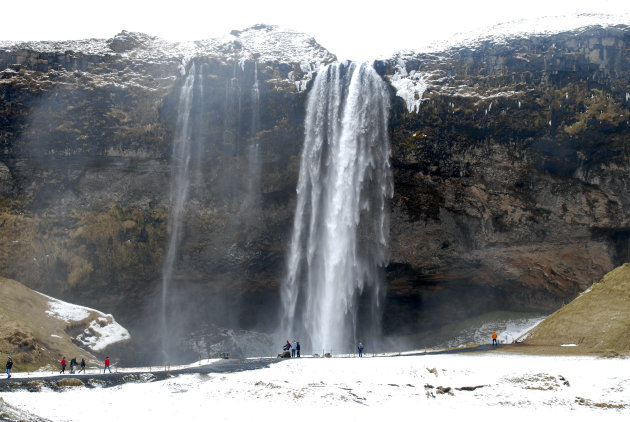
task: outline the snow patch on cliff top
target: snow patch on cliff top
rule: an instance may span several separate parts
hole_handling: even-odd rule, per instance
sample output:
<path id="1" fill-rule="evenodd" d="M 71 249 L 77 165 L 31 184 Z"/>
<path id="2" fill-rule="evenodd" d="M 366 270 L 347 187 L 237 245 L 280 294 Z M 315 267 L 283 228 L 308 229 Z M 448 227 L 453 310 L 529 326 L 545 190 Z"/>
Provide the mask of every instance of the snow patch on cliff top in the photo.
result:
<path id="1" fill-rule="evenodd" d="M 581 14 L 561 16 L 553 16 L 508 22 L 489 27 L 457 34 L 450 39 L 430 42 L 413 50 L 402 50 L 396 53 L 390 60 L 394 62 L 394 74 L 388 77 L 398 96 L 404 99 L 409 112 L 418 112 L 422 101 L 422 96 L 429 85 L 439 84 L 440 80 L 432 80 L 433 84 L 429 84 L 429 74 L 423 74 L 413 70 L 409 70 L 407 65 L 410 60 L 417 60 L 419 55 L 424 54 L 444 51 L 454 48 L 469 48 L 474 50 L 483 43 L 490 41 L 497 44 L 506 43 L 512 39 L 546 35 L 581 29 L 598 25 L 605 27 L 620 25 L 630 25 L 630 13 L 621 13 L 616 15 L 602 14 Z M 471 96 L 464 90 L 458 89 L 450 95 Z M 502 92 L 495 96 L 508 96 L 513 93 Z"/>
<path id="2" fill-rule="evenodd" d="M 116 322 L 111 314 L 105 314 L 97 310 L 82 306 L 65 302 L 43 294 L 39 293 L 48 299 L 48 308 L 45 312 L 50 316 L 61 320 L 67 323 L 78 322 L 90 319 L 87 327 L 75 339 L 85 346 L 94 351 L 100 351 L 112 344 L 132 338 L 126 329 Z"/>
<path id="3" fill-rule="evenodd" d="M 287 80 L 295 85 L 300 90 L 320 66 L 336 60 L 336 56 L 317 43 L 314 38 L 306 34 L 269 25 L 255 25 L 243 30 L 236 30 L 222 37 L 196 41 L 172 42 L 143 33 L 123 31 L 110 39 L 93 39 L 58 41 L 0 41 L 0 50 L 10 51 L 23 50 L 60 54 L 93 55 L 131 60 L 137 59 L 147 63 L 186 62 L 195 57 L 206 56 L 214 57 L 227 61 L 235 61 L 241 63 L 245 61 L 270 62 L 285 64 L 297 64 L 301 72 L 297 75 L 288 71 Z"/>

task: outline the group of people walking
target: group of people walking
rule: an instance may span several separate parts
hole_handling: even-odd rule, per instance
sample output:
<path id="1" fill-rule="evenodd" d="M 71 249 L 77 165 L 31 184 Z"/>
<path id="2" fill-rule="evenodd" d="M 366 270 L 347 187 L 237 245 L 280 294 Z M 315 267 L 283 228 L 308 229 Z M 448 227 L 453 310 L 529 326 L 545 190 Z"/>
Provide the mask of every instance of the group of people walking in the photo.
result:
<path id="1" fill-rule="evenodd" d="M 86 363 L 83 357 L 79 365 L 76 359 L 77 358 L 73 357 L 70 362 L 70 374 L 74 374 L 77 366 L 80 366 L 80 370 L 77 372 L 79 373 L 83 372 L 85 375 L 85 369 Z M 66 364 L 67 366 L 65 355 L 59 363 L 61 368 L 59 374 L 65 374 Z M 107 371 L 111 373 L 109 356 L 107 356 L 104 361 L 104 369 L 103 374 Z"/>
<path id="2" fill-rule="evenodd" d="M 73 357 L 70 361 L 70 374 L 74 374 L 77 367 L 81 367 L 77 373 L 85 372 L 86 363 L 84 358 L 82 358 L 80 363 L 78 363 L 76 357 Z M 9 355 L 5 366 L 6 370 L 7 378 L 11 378 L 11 373 L 13 365 L 13 361 L 11 355 Z M 61 368 L 59 374 L 65 374 L 65 370 L 67 366 L 67 361 L 64 355 L 59 363 Z M 103 374 L 108 370 L 111 374 L 110 364 L 110 360 L 108 356 L 104 359 L 104 369 Z"/>
<path id="3" fill-rule="evenodd" d="M 84 359 L 82 357 L 80 365 L 77 361 L 75 356 L 70 361 L 70 374 L 74 374 L 77 367 L 80 366 L 78 373 L 82 373 L 81 372 L 85 373 L 85 369 L 86 363 Z M 66 363 L 66 359 L 64 356 L 60 362 L 61 369 L 59 373 L 61 374 L 65 374 Z"/>

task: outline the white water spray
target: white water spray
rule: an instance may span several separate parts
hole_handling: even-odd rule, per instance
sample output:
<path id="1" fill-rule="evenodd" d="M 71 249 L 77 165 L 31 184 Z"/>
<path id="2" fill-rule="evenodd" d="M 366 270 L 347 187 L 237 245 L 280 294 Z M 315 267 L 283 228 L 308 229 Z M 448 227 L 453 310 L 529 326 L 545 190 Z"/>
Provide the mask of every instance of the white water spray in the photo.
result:
<path id="1" fill-rule="evenodd" d="M 193 152 L 193 142 L 190 123 L 196 72 L 194 63 L 185 78 L 179 97 L 178 108 L 178 113 L 172 158 L 173 162 L 170 195 L 171 211 L 168 224 L 168 244 L 165 258 L 162 267 L 162 350 L 167 361 L 169 357 L 169 340 L 171 336 L 168 320 L 168 307 L 169 289 L 172 279 L 179 247 L 181 242 L 182 216 L 187 198 L 189 193 L 191 177 L 191 160 Z"/>
<path id="2" fill-rule="evenodd" d="M 261 179 L 262 168 L 260 157 L 260 143 L 258 137 L 258 132 L 260 128 L 260 90 L 258 76 L 258 69 L 257 62 L 254 62 L 254 81 L 251 90 L 251 124 L 249 142 L 247 149 L 248 166 L 247 177 L 247 190 L 246 195 L 242 202 L 241 207 L 240 214 L 246 217 L 245 224 L 259 224 L 252 212 L 259 208 L 261 199 Z"/>
<path id="3" fill-rule="evenodd" d="M 308 98 L 305 126 L 305 140 L 297 190 L 297 202 L 286 276 L 282 287 L 283 319 L 283 335 L 296 338 L 315 351 L 346 351 L 359 340 L 375 340 L 379 330 L 382 268 L 386 265 L 387 240 L 389 228 L 386 204 L 393 192 L 392 178 L 389 164 L 390 150 L 387 133 L 389 98 L 385 84 L 369 64 L 336 63 L 320 69 Z"/>

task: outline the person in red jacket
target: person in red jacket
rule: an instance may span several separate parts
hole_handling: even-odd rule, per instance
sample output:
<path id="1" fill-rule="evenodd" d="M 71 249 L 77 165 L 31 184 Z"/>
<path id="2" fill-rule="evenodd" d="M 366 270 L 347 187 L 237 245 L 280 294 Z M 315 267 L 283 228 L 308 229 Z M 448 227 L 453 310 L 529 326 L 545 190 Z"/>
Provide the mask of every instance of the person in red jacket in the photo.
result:
<path id="1" fill-rule="evenodd" d="M 105 367 L 104 370 L 104 374 L 108 369 L 111 374 L 110 363 L 110 361 L 108 355 L 105 359 L 104 363 Z"/>
<path id="2" fill-rule="evenodd" d="M 65 373 L 66 364 L 65 355 L 60 362 L 61 368 L 60 374 L 63 373 Z"/>

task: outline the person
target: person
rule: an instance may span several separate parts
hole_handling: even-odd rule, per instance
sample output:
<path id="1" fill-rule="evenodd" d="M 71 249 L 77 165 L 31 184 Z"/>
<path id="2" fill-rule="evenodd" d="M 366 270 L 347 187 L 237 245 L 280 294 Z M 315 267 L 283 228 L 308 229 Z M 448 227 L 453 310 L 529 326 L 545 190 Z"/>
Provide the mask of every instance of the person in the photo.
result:
<path id="1" fill-rule="evenodd" d="M 291 348 L 291 344 L 288 339 L 286 342 L 286 343 L 283 348 L 284 351 L 289 351 Z"/>
<path id="2" fill-rule="evenodd" d="M 291 357 L 296 357 L 296 350 L 297 344 L 295 338 L 291 344 Z"/>
<path id="3" fill-rule="evenodd" d="M 492 343 L 493 345 L 497 345 L 497 335 L 496 331 L 493 331 L 492 336 Z"/>
<path id="4" fill-rule="evenodd" d="M 76 357 L 73 357 L 70 362 L 70 374 L 74 374 L 75 369 L 77 365 L 77 362 Z"/>
<path id="5" fill-rule="evenodd" d="M 358 351 L 359 357 L 362 357 L 364 347 L 361 341 L 358 345 Z"/>
<path id="6" fill-rule="evenodd" d="M 300 357 L 300 353 L 301 347 L 299 342 L 297 342 L 296 349 L 297 356 L 298 358 Z"/>
<path id="7" fill-rule="evenodd" d="M 65 356 L 64 356 L 60 362 L 61 370 L 60 369 L 60 374 L 65 374 L 66 363 Z"/>
<path id="8" fill-rule="evenodd" d="M 82 360 L 80 364 L 81 369 L 79 370 L 79 374 L 82 370 L 85 375 L 85 366 L 86 364 L 84 358 L 82 358 Z"/>
<path id="9" fill-rule="evenodd" d="M 13 363 L 12 360 L 11 356 L 9 354 L 6 364 L 6 371 L 8 378 L 11 378 L 11 371 Z"/>
<path id="10" fill-rule="evenodd" d="M 108 355 L 105 359 L 104 363 L 105 367 L 104 370 L 104 374 L 108 369 L 111 374 L 110 363 L 110 361 Z"/>

